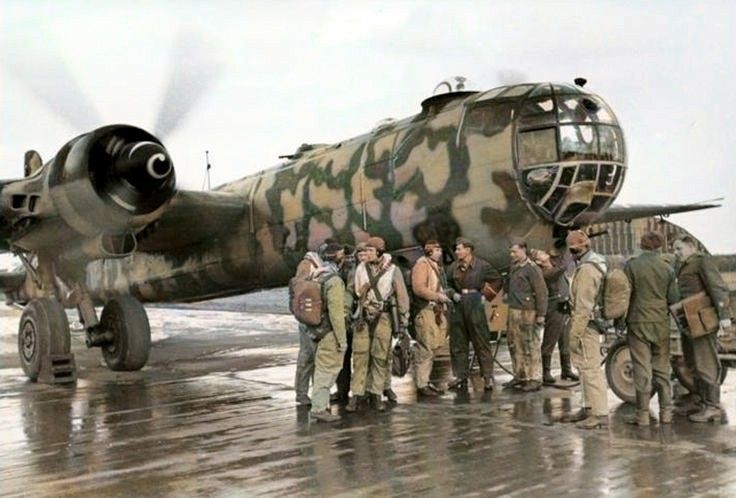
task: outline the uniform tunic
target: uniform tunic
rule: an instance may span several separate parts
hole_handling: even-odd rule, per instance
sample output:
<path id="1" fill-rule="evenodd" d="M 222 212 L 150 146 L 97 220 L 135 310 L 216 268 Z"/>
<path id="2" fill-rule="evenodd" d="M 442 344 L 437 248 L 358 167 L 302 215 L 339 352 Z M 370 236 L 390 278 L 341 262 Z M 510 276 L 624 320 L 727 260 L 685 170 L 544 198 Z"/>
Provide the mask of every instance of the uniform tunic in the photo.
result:
<path id="1" fill-rule="evenodd" d="M 343 364 L 343 359 L 347 346 L 347 342 L 345 322 L 345 286 L 340 276 L 337 275 L 326 280 L 324 284 L 324 295 L 327 301 L 327 317 L 331 330 L 318 342 L 315 358 L 315 366 L 312 396 L 312 411 L 316 413 L 328 410 L 330 389 L 335 382 Z"/>
<path id="2" fill-rule="evenodd" d="M 445 343 L 448 325 L 446 309 L 446 305 L 439 302 L 440 295 L 444 293 L 447 283 L 444 273 L 437 262 L 425 256 L 419 258 L 412 269 L 411 276 L 412 289 L 416 299 L 421 304 L 414 321 L 416 336 L 416 343 L 414 351 L 415 369 L 415 384 L 418 389 L 426 387 L 429 381 L 434 359 L 436 353 Z"/>
<path id="3" fill-rule="evenodd" d="M 493 351 L 491 345 L 491 336 L 488 325 L 483 296 L 480 291 L 486 283 L 490 283 L 501 279 L 500 275 L 488 262 L 474 256 L 467 265 L 456 261 L 451 264 L 447 271 L 450 298 L 457 294 L 461 300 L 453 305 L 450 320 L 450 345 L 452 366 L 455 377 L 459 379 L 467 379 L 469 372 L 469 343 L 472 342 L 474 350 L 479 360 L 482 375 L 487 378 L 493 378 Z"/>
<path id="4" fill-rule="evenodd" d="M 540 268 L 528 259 L 512 266 L 506 281 L 505 290 L 505 298 L 509 308 L 508 333 L 508 343 L 514 377 L 518 380 L 526 381 L 530 380 L 541 381 L 542 376 L 541 353 L 541 342 L 540 335 L 535 323 L 536 318 L 545 316 L 547 309 L 548 291 Z"/>
<path id="5" fill-rule="evenodd" d="M 573 276 L 570 288 L 571 315 L 569 325 L 571 359 L 579 372 L 582 386 L 583 400 L 583 406 L 590 408 L 593 416 L 608 416 L 607 393 L 607 384 L 601 368 L 600 336 L 596 328 L 591 325 L 591 321 L 597 312 L 598 297 L 603 281 L 603 275 L 599 268 L 605 272 L 607 268 L 605 259 L 601 255 L 589 250 L 580 260 Z"/>
<path id="6" fill-rule="evenodd" d="M 560 306 L 569 299 L 569 286 L 564 267 L 561 261 L 555 261 L 550 268 L 541 268 L 548 291 L 548 306 L 545 321 L 544 334 L 541 349 L 542 356 L 551 356 L 557 343 L 559 347 L 560 358 L 569 356 L 569 335 L 567 329 L 567 315 L 560 310 Z"/>
<path id="7" fill-rule="evenodd" d="M 635 389 L 642 394 L 642 398 L 648 400 L 653 387 L 658 394 L 660 410 L 671 406 L 670 357 L 670 319 L 668 313 L 668 306 L 675 303 L 679 300 L 674 272 L 659 253 L 644 250 L 642 254 L 630 260 L 626 265 L 624 270 L 631 284 L 630 302 L 626 320 L 628 331 L 627 336 L 633 367 Z"/>
<path id="8" fill-rule="evenodd" d="M 353 373 L 351 381 L 351 390 L 354 396 L 363 396 L 366 392 L 380 396 L 385 387 L 391 349 L 392 327 L 390 311 L 388 305 L 389 299 L 395 298 L 397 302 L 400 326 L 406 327 L 408 323 L 410 301 L 401 271 L 391 261 L 390 254 L 384 254 L 376 263 L 361 263 L 356 270 L 354 279 L 349 284 L 349 288 L 354 297 L 359 301 L 358 305 L 363 311 L 361 319 L 354 330 L 352 343 L 353 357 Z M 386 271 L 378 278 L 379 298 L 370 286 L 367 272 L 376 277 L 385 267 Z"/>
<path id="9" fill-rule="evenodd" d="M 720 406 L 720 386 L 721 366 L 717 351 L 717 338 L 715 333 L 693 339 L 685 332 L 681 337 L 684 358 L 694 377 L 696 390 L 705 403 L 712 406 Z M 711 256 L 698 253 L 692 255 L 684 261 L 676 263 L 675 270 L 680 296 L 684 299 L 702 291 L 707 293 L 718 313 L 719 319 L 729 318 L 728 303 L 728 289 L 713 262 Z"/>

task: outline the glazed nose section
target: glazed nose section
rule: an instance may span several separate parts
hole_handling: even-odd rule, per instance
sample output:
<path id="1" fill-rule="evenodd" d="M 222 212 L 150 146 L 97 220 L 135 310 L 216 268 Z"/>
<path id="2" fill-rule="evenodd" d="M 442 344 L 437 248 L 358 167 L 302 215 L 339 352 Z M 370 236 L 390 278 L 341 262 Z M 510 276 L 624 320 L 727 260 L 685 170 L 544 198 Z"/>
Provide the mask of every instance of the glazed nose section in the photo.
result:
<path id="1" fill-rule="evenodd" d="M 591 222 L 603 212 L 615 199 L 623 183 L 626 165 L 623 135 L 612 112 L 598 96 L 572 93 L 568 95 L 543 96 L 529 99 L 522 105 L 517 121 L 516 142 L 516 164 L 521 193 L 539 215 L 556 224 L 566 226 Z"/>
<path id="2" fill-rule="evenodd" d="M 622 184 L 624 167 L 616 164 L 581 163 L 577 164 L 565 164 L 529 170 L 524 183 L 528 191 L 530 186 L 535 186 L 531 198 L 536 200 L 535 206 L 551 221 L 565 226 L 586 221 L 595 217 L 613 201 Z"/>

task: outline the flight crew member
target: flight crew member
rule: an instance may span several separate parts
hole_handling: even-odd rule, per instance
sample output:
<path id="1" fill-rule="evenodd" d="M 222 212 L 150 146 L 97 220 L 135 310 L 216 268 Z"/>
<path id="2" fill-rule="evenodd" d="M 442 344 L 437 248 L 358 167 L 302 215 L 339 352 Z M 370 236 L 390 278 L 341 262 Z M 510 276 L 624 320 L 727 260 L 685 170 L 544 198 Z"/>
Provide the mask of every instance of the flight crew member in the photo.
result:
<path id="1" fill-rule="evenodd" d="M 509 252 L 512 264 L 505 282 L 505 300 L 509 306 L 508 327 L 508 344 L 511 355 L 514 378 L 513 385 L 525 392 L 538 391 L 542 384 L 542 367 L 540 329 L 544 326 L 547 309 L 548 291 L 540 268 L 528 258 L 526 242 L 516 242 L 511 245 Z"/>
<path id="2" fill-rule="evenodd" d="M 398 397 L 392 388 L 393 366 L 393 357 L 391 353 L 387 365 L 383 393 L 384 396 L 389 403 L 394 404 L 398 403 Z M 404 280 L 405 286 L 407 289 L 407 294 L 409 297 L 410 306 L 409 323 L 411 320 L 411 290 L 409 289 L 411 275 L 410 277 L 411 268 L 408 268 L 408 260 L 400 256 L 393 260 L 393 261 Z M 399 258 L 403 258 L 403 261 Z"/>
<path id="3" fill-rule="evenodd" d="M 592 322 L 599 312 L 597 304 L 607 270 L 605 258 L 591 250 L 590 240 L 586 233 L 580 230 L 575 230 L 568 233 L 566 240 L 568 248 L 577 262 L 577 267 L 574 272 L 570 287 L 571 314 L 569 323 L 570 345 L 572 360 L 579 373 L 582 386 L 583 403 L 580 412 L 562 421 L 578 422 L 577 427 L 591 429 L 608 427 L 607 384 L 601 369 L 600 334 Z"/>
<path id="4" fill-rule="evenodd" d="M 573 371 L 571 366 L 569 344 L 569 332 L 567 325 L 569 310 L 569 284 L 566 274 L 567 266 L 564 255 L 557 255 L 553 258 L 550 254 L 542 250 L 535 250 L 529 254 L 541 270 L 548 290 L 548 304 L 541 350 L 543 384 L 552 386 L 556 381 L 551 372 L 552 355 L 557 344 L 560 359 L 561 371 L 560 379 L 564 380 L 579 381 L 578 377 Z"/>
<path id="5" fill-rule="evenodd" d="M 663 238 L 659 233 L 650 231 L 643 234 L 640 244 L 642 253 L 628 261 L 624 269 L 631 285 L 631 293 L 628 311 L 626 316 L 627 330 L 627 339 L 633 365 L 633 373 L 636 392 L 636 417 L 631 422 L 641 426 L 648 426 L 650 422 L 649 406 L 652 388 L 657 392 L 660 410 L 660 423 L 667 424 L 672 423 L 672 388 L 670 380 L 670 320 L 667 308 L 679 300 L 675 276 L 672 268 L 657 251 L 663 245 Z"/>
<path id="6" fill-rule="evenodd" d="M 447 336 L 448 320 L 447 322 L 448 305 L 451 301 L 446 293 L 447 281 L 442 264 L 442 248 L 436 240 L 429 240 L 424 245 L 424 255 L 417 260 L 411 271 L 411 283 L 418 310 L 414 321 L 416 337 L 414 360 L 415 372 L 415 385 L 419 396 L 437 396 L 442 393 L 441 389 L 430 383 L 430 377 L 436 352 L 444 345 Z"/>
<path id="7" fill-rule="evenodd" d="M 346 290 L 346 297 L 345 301 L 346 311 L 346 315 L 347 349 L 344 357 L 343 366 L 336 381 L 337 391 L 331 396 L 330 401 L 340 403 L 349 401 L 350 384 L 352 371 L 351 369 L 352 355 L 352 341 L 354 324 L 352 318 L 354 310 L 354 301 L 350 292 Z M 354 279 L 356 268 L 363 260 L 365 245 L 362 241 L 356 245 L 354 252 L 354 258 L 350 262 L 347 257 L 341 268 L 346 286 Z"/>
<path id="8" fill-rule="evenodd" d="M 731 325 L 729 307 L 729 291 L 710 256 L 698 252 L 696 240 L 689 236 L 682 236 L 675 241 L 673 248 L 677 261 L 675 269 L 680 296 L 684 299 L 703 291 L 709 296 L 718 315 L 721 329 L 729 329 Z M 684 357 L 693 374 L 696 389 L 700 404 L 700 410 L 689 415 L 689 420 L 695 422 L 704 422 L 722 419 L 722 413 L 720 402 L 720 382 L 721 366 L 717 353 L 717 338 L 715 333 L 692 339 L 685 330 L 681 337 Z"/>
<path id="9" fill-rule="evenodd" d="M 455 303 L 451 311 L 450 326 L 450 347 L 452 367 L 455 379 L 449 383 L 448 388 L 455 390 L 467 389 L 469 372 L 469 342 L 472 342 L 475 353 L 478 357 L 485 390 L 492 390 L 494 385 L 493 372 L 493 352 L 491 344 L 491 336 L 485 311 L 484 299 L 481 291 L 485 284 L 500 280 L 500 274 L 486 261 L 474 255 L 474 243 L 469 239 L 460 236 L 455 243 L 455 254 L 457 258 L 447 269 L 448 286 L 448 294 Z"/>
<path id="10" fill-rule="evenodd" d="M 299 323 L 299 349 L 298 353 L 295 377 L 295 381 L 296 403 L 301 406 L 307 406 L 311 404 L 311 400 L 309 396 L 310 381 L 312 380 L 314 373 L 314 359 L 317 345 L 309 334 L 306 325 Z M 323 267 L 324 263 L 320 253 L 324 251 L 328 243 L 322 243 L 316 252 L 312 251 L 307 252 L 297 267 L 295 277 L 299 279 L 313 279 L 317 270 Z"/>
<path id="11" fill-rule="evenodd" d="M 348 255 L 347 247 L 345 250 L 345 258 L 340 266 L 340 274 L 346 287 L 345 296 L 345 324 L 347 335 L 347 347 L 340 372 L 337 376 L 337 391 L 330 395 L 330 403 L 347 403 L 350 397 L 350 378 L 352 374 L 351 364 L 353 359 L 353 325 L 352 321 L 354 302 L 351 294 L 347 289 L 348 284 L 355 276 L 355 270 L 360 263 L 361 254 L 363 251 L 363 243 L 361 242 L 352 250 L 352 255 Z"/>
<path id="12" fill-rule="evenodd" d="M 347 344 L 345 317 L 345 285 L 340 274 L 339 266 L 344 255 L 343 245 L 332 243 L 325 248 L 322 267 L 317 270 L 317 276 L 323 284 L 323 295 L 326 302 L 326 309 L 321 327 L 325 327 L 330 329 L 317 344 L 315 358 L 315 365 L 310 416 L 318 421 L 333 422 L 340 419 L 339 415 L 332 414 L 329 407 L 330 390 L 335 382 L 342 365 Z"/>
<path id="13" fill-rule="evenodd" d="M 391 255 L 385 252 L 385 241 L 379 237 L 370 237 L 366 242 L 364 261 L 357 267 L 354 280 L 349 285 L 350 290 L 357 301 L 359 321 L 353 332 L 353 374 L 351 382 L 352 395 L 346 407 L 347 412 L 355 412 L 359 401 L 367 392 L 376 410 L 383 411 L 387 408 L 381 396 L 385 383 L 385 377 L 389 360 L 392 334 L 407 334 L 410 301 L 401 271 L 391 261 Z M 396 299 L 399 323 L 395 326 L 399 329 L 394 331 L 391 313 L 391 299 Z"/>

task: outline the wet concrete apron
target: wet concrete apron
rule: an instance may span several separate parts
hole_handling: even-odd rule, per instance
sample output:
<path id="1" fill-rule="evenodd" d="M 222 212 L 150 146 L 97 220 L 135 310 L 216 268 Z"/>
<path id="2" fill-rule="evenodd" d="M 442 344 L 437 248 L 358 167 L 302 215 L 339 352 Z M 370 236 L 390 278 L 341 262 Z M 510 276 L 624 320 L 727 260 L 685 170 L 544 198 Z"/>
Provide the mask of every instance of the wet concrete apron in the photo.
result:
<path id="1" fill-rule="evenodd" d="M 678 418 L 672 426 L 638 429 L 622 422 L 632 411 L 610 394 L 611 429 L 585 432 L 555 421 L 578 407 L 577 392 L 549 387 L 537 393 L 515 394 L 504 391 L 483 394 L 479 382 L 466 394 L 451 394 L 418 403 L 409 378 L 393 380 L 401 402 L 384 415 L 368 411 L 344 415 L 335 425 L 309 423 L 308 409 L 294 407 L 292 386 L 297 346 L 294 323 L 289 316 L 196 310 L 149 309 L 155 343 L 148 366 L 142 372 L 114 373 L 102 366 L 99 350 L 85 351 L 81 334 L 72 334 L 80 378 L 75 386 L 45 386 L 25 381 L 9 342 L 15 339 L 15 315 L 5 310 L 0 318 L 3 328 L 0 358 L 0 496 L 116 496 L 385 495 L 576 496 L 649 496 L 736 495 L 736 441 L 733 425 L 693 424 Z M 733 374 L 725 381 L 723 398 L 732 418 L 736 416 Z M 499 382 L 510 378 L 499 374 Z"/>

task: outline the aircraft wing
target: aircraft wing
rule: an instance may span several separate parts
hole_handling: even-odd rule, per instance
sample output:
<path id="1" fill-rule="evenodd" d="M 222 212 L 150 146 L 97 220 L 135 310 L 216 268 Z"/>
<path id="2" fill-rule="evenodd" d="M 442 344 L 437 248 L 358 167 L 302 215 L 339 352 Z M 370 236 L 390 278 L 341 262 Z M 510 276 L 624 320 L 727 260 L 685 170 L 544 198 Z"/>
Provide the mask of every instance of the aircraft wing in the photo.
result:
<path id="1" fill-rule="evenodd" d="M 595 223 L 603 223 L 615 221 L 629 221 L 635 219 L 653 216 L 667 216 L 671 214 L 687 212 L 720 207 L 720 199 L 687 204 L 651 204 L 647 205 L 621 204 L 614 204 L 599 217 L 592 221 Z"/>
<path id="2" fill-rule="evenodd" d="M 247 203 L 243 197 L 228 193 L 213 191 L 193 191 L 179 190 L 175 194 L 165 212 L 155 221 L 138 234 L 138 252 L 163 252 L 191 245 L 201 241 L 214 238 L 230 229 L 248 212 Z"/>

